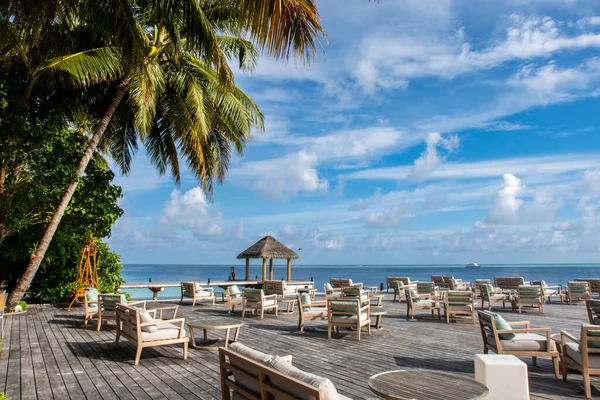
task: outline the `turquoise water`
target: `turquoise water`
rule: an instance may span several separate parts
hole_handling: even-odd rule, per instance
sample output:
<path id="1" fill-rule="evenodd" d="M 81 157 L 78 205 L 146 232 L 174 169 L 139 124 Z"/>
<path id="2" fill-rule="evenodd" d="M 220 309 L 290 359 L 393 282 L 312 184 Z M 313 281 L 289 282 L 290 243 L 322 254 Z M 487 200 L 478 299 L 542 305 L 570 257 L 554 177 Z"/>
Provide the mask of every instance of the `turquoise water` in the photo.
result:
<path id="1" fill-rule="evenodd" d="M 429 280 L 431 275 L 450 275 L 467 281 L 504 276 L 513 276 L 524 277 L 526 281 L 544 279 L 549 285 L 561 284 L 565 285 L 570 280 L 577 278 L 600 278 L 600 264 L 497 264 L 495 265 L 484 265 L 479 268 L 467 268 L 463 265 L 292 265 L 292 278 L 296 280 L 314 280 L 316 289 L 322 290 L 323 284 L 331 278 L 351 278 L 355 282 L 361 282 L 366 285 L 380 286 L 387 276 L 407 276 L 414 280 Z M 156 282 L 205 281 L 209 278 L 213 280 L 228 280 L 231 265 L 192 265 L 164 264 L 160 265 L 144 264 L 125 264 L 122 273 L 126 283 L 135 283 L 148 282 L 150 278 Z M 147 289 L 126 289 L 135 299 L 152 299 L 152 293 Z M 158 295 L 160 299 L 179 298 L 180 288 L 167 288 Z M 286 278 L 286 266 L 274 266 L 274 279 Z M 261 265 L 251 265 L 250 270 L 251 278 L 260 277 L 262 269 Z M 235 265 L 236 279 L 244 280 L 245 266 Z"/>

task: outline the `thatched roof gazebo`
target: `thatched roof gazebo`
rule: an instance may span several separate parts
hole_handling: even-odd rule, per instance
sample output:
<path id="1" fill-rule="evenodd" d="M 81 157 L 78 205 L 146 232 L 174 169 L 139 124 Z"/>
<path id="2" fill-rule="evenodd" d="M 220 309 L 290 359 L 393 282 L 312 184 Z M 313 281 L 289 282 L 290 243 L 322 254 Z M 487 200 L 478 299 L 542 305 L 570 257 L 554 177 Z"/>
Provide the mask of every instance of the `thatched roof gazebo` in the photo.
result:
<path id="1" fill-rule="evenodd" d="M 266 236 L 238 255 L 236 259 L 246 259 L 246 269 L 245 280 L 250 280 L 249 272 L 250 258 L 262 258 L 262 279 L 263 281 L 267 280 L 266 265 L 266 260 L 269 259 L 269 279 L 273 280 L 273 259 L 287 259 L 287 280 L 291 281 L 291 259 L 295 259 L 299 258 L 298 254 L 288 248 L 271 236 Z"/>

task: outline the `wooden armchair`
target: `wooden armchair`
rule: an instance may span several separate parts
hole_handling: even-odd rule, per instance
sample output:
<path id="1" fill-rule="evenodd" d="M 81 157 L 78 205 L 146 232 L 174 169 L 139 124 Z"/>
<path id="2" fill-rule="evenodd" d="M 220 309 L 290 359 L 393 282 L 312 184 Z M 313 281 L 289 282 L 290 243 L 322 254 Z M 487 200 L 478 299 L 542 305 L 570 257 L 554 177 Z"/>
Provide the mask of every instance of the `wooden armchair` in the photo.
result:
<path id="1" fill-rule="evenodd" d="M 520 285 L 517 290 L 516 301 L 519 313 L 521 313 L 523 307 L 527 307 L 536 308 L 542 313 L 544 312 L 544 299 L 543 290 L 541 286 L 531 285 Z"/>
<path id="2" fill-rule="evenodd" d="M 592 299 L 592 297 L 588 281 L 570 281 L 567 285 L 566 295 L 565 295 L 567 304 L 571 304 L 576 301 L 583 301 Z"/>
<path id="3" fill-rule="evenodd" d="M 431 280 L 434 284 L 436 286 L 442 289 L 447 287 L 446 283 L 443 277 L 444 276 L 431 276 Z"/>
<path id="4" fill-rule="evenodd" d="M 215 302 L 215 298 L 214 289 L 211 287 L 207 287 L 205 288 L 194 282 L 181 282 L 181 297 L 180 304 L 182 303 L 184 298 L 190 298 L 193 300 L 192 305 L 194 307 L 197 301 L 199 303 L 202 301 L 210 301 L 214 306 Z"/>
<path id="5" fill-rule="evenodd" d="M 441 319 L 440 314 L 440 307 L 437 295 L 429 293 L 420 294 L 414 289 L 405 290 L 407 302 L 407 318 L 414 319 L 415 314 L 415 310 L 430 310 L 432 319 L 434 316 L 434 311 L 437 310 L 437 314 L 438 320 Z"/>
<path id="6" fill-rule="evenodd" d="M 433 296 L 439 296 L 440 292 L 438 287 L 436 287 L 433 281 L 429 282 L 424 281 L 422 282 L 418 282 L 416 285 L 416 290 L 419 295 L 428 294 L 432 295 Z"/>
<path id="7" fill-rule="evenodd" d="M 475 305 L 474 294 L 472 290 L 461 291 L 451 290 L 446 293 L 444 301 L 444 313 L 447 323 L 449 323 L 451 318 L 458 316 L 469 317 L 472 324 L 475 324 Z"/>
<path id="8" fill-rule="evenodd" d="M 459 291 L 471 290 L 471 283 L 466 281 L 458 280 L 452 277 L 452 278 L 447 281 L 445 280 L 448 284 L 450 290 Z"/>
<path id="9" fill-rule="evenodd" d="M 327 301 L 328 319 L 328 338 L 331 339 L 331 333 L 333 329 L 339 334 L 339 326 L 357 329 L 357 340 L 360 341 L 362 327 L 366 326 L 368 334 L 369 336 L 371 332 L 370 307 L 369 303 L 362 305 L 360 299 L 349 299 L 335 300 L 329 299 Z"/>
<path id="10" fill-rule="evenodd" d="M 564 381 L 567 381 L 567 376 L 569 367 L 577 370 L 582 374 L 584 385 L 586 398 L 592 398 L 590 376 L 596 376 L 600 375 L 600 330 L 598 325 L 593 325 L 583 324 L 581 328 L 580 339 L 579 339 L 565 331 L 561 331 L 561 347 L 562 377 Z"/>
<path id="11" fill-rule="evenodd" d="M 85 313 L 84 326 L 87 326 L 88 322 L 96 315 L 98 314 L 98 290 L 95 288 L 89 288 L 85 291 L 84 302 L 84 309 Z"/>
<path id="12" fill-rule="evenodd" d="M 335 288 L 341 289 L 341 279 L 335 278 L 331 278 L 330 281 L 331 286 L 335 289 L 337 289 Z"/>
<path id="13" fill-rule="evenodd" d="M 277 295 L 265 295 L 263 289 L 249 289 L 247 288 L 243 290 L 242 317 L 243 319 L 245 316 L 245 312 L 247 308 L 251 310 L 252 314 L 260 310 L 261 314 L 261 319 L 263 319 L 265 310 L 273 309 L 276 317 L 278 313 Z"/>
<path id="14" fill-rule="evenodd" d="M 342 287 L 340 299 L 360 299 L 362 305 L 369 302 L 369 296 L 367 292 L 356 286 L 351 287 Z"/>
<path id="15" fill-rule="evenodd" d="M 363 284 L 362 282 L 356 283 L 354 283 L 352 279 L 340 279 L 340 285 L 342 288 L 347 287 L 358 287 L 362 288 Z"/>
<path id="16" fill-rule="evenodd" d="M 303 294 L 297 293 L 298 310 L 299 310 L 298 314 L 299 318 L 298 323 L 298 329 L 303 333 L 306 320 L 307 321 L 322 320 L 328 320 L 327 300 L 322 300 L 316 301 L 312 300 L 308 294 L 304 293 Z"/>
<path id="17" fill-rule="evenodd" d="M 325 283 L 324 286 L 324 291 L 326 299 L 329 298 L 339 298 L 341 295 L 341 288 L 335 288 L 329 283 Z"/>
<path id="18" fill-rule="evenodd" d="M 136 344 L 136 353 L 134 365 L 138 364 L 143 348 L 182 343 L 184 347 L 183 354 L 183 360 L 187 359 L 188 344 L 189 340 L 186 336 L 184 327 L 185 319 L 181 318 L 165 320 L 154 320 L 151 316 L 136 308 L 126 306 L 118 303 L 116 307 L 117 325 L 117 334 L 115 343 L 119 343 L 121 336 Z"/>
<path id="19" fill-rule="evenodd" d="M 269 280 L 265 282 L 265 294 L 268 295 L 275 294 L 281 299 L 287 297 L 296 296 L 296 290 L 292 288 L 288 288 L 286 282 L 281 280 Z"/>
<path id="20" fill-rule="evenodd" d="M 243 306 L 243 295 L 238 286 L 236 285 L 232 285 L 227 287 L 226 293 L 228 308 L 228 314 L 231 314 L 234 310 L 236 305 Z"/>
<path id="21" fill-rule="evenodd" d="M 509 354 L 518 357 L 531 357 L 534 367 L 537 363 L 537 357 L 551 357 L 554 367 L 555 376 L 559 377 L 559 353 L 553 340 L 551 340 L 551 328 L 530 328 L 530 321 L 521 321 L 508 323 L 499 315 L 489 311 L 478 311 L 480 326 L 485 354 L 491 351 L 497 354 Z M 518 326 L 522 326 L 525 328 L 515 329 Z"/>
<path id="22" fill-rule="evenodd" d="M 591 299 L 585 301 L 586 306 L 588 315 L 589 324 L 600 325 L 600 300 L 591 300 Z"/>
<path id="23" fill-rule="evenodd" d="M 494 286 L 501 288 L 503 290 L 517 290 L 519 285 L 524 285 L 524 278 L 520 277 L 494 277 Z"/>
<path id="24" fill-rule="evenodd" d="M 399 277 L 386 277 L 386 292 L 389 292 L 389 288 L 391 288 L 394 290 L 396 285 L 395 284 L 396 281 L 401 281 L 405 282 L 402 280 L 406 279 L 410 280 L 409 278 Z"/>
<path id="25" fill-rule="evenodd" d="M 126 298 L 124 294 L 98 294 L 98 308 L 97 312 L 98 318 L 96 331 L 100 331 L 102 323 L 109 321 L 116 321 L 117 319 L 116 307 L 120 304 L 131 306 L 137 306 L 143 310 L 145 310 L 145 301 L 127 302 Z"/>
<path id="26" fill-rule="evenodd" d="M 506 308 L 505 303 L 510 300 L 510 296 L 505 294 L 501 293 L 501 288 L 499 292 L 494 288 L 492 284 L 481 284 L 480 286 L 482 303 L 481 306 L 482 311 L 485 307 L 486 300 L 488 304 L 488 310 L 491 310 L 493 304 L 498 303 L 502 303 L 503 308 Z"/>
<path id="27" fill-rule="evenodd" d="M 544 301 L 550 302 L 552 296 L 557 296 L 563 303 L 562 288 L 562 284 L 556 285 L 547 285 L 543 279 L 538 281 L 530 281 L 530 285 L 534 286 L 541 286 L 543 291 Z"/>
<path id="28" fill-rule="evenodd" d="M 398 280 L 393 283 L 395 283 L 394 292 L 394 297 L 393 301 L 396 301 L 397 297 L 399 302 L 401 302 L 403 297 L 406 299 L 406 295 L 405 292 L 409 287 L 405 285 L 402 281 Z"/>

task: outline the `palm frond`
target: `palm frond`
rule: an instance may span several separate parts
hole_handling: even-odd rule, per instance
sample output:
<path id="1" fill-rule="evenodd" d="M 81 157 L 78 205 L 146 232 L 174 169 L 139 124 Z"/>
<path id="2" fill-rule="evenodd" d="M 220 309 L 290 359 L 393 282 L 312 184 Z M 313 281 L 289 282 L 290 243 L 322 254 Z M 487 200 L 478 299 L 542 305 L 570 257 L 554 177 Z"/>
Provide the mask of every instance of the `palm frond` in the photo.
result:
<path id="1" fill-rule="evenodd" d="M 58 89 L 84 89 L 95 84 L 114 81 L 123 76 L 124 70 L 121 57 L 118 49 L 111 47 L 101 47 L 72 54 L 62 57 L 60 57 L 49 60 L 36 69 L 30 86 L 30 90 L 38 87 L 42 87 L 51 91 Z"/>
<path id="2" fill-rule="evenodd" d="M 132 106 L 136 128 L 142 136 L 142 137 L 150 131 L 156 114 L 157 104 L 158 99 L 161 97 L 165 87 L 165 75 L 159 63 L 151 61 L 129 73 L 130 80 L 129 101 Z"/>
<path id="3" fill-rule="evenodd" d="M 228 59 L 237 60 L 239 68 L 244 71 L 250 72 L 254 70 L 257 64 L 259 55 L 257 49 L 250 41 L 238 37 L 221 35 L 217 37 L 221 49 Z"/>

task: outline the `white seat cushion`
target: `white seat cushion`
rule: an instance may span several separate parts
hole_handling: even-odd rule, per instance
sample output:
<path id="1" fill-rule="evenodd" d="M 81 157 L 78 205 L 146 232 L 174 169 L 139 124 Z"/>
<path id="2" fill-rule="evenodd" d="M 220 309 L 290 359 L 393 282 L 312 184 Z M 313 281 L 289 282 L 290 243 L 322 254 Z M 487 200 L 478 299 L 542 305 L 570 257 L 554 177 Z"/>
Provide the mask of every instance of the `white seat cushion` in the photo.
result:
<path id="1" fill-rule="evenodd" d="M 507 340 L 502 340 L 502 349 L 508 351 L 546 351 L 546 336 L 539 335 L 534 333 L 517 333 L 513 339 Z M 494 336 L 490 334 L 486 337 L 488 342 L 492 346 L 496 347 Z M 555 351 L 556 349 L 554 341 L 550 340 L 551 351 Z"/>
<path id="2" fill-rule="evenodd" d="M 157 331 L 151 333 L 149 332 L 142 331 L 142 341 L 144 342 L 161 340 L 174 339 L 179 338 L 180 327 L 173 324 L 157 324 Z"/>
<path id="3" fill-rule="evenodd" d="M 351 323 L 356 322 L 357 317 L 355 316 L 357 315 L 333 315 L 331 318 L 331 322 L 334 323 Z M 367 321 L 368 317 L 367 313 L 361 313 L 360 316 L 360 321 L 362 322 Z"/>
<path id="4" fill-rule="evenodd" d="M 212 292 L 203 290 L 199 290 L 195 292 L 195 296 L 198 297 L 212 297 Z"/>
<path id="5" fill-rule="evenodd" d="M 573 359 L 577 364 L 582 365 L 583 360 L 583 356 L 579 350 L 579 345 L 572 342 L 567 343 L 566 352 L 569 358 Z M 600 354 L 597 354 L 588 356 L 589 362 L 589 367 L 593 369 L 600 369 Z"/>
<path id="6" fill-rule="evenodd" d="M 264 300 L 262 303 L 263 307 L 267 306 L 271 306 L 275 304 L 275 300 L 274 299 L 270 299 L 268 300 Z M 246 304 L 250 307 L 260 307 L 261 303 L 259 302 L 247 301 Z"/>
<path id="7" fill-rule="evenodd" d="M 274 357 L 269 363 L 268 365 L 279 372 L 290 377 L 301 381 L 317 389 L 323 394 L 323 398 L 329 400 L 337 400 L 339 397 L 334 385 L 330 380 L 301 370 L 291 364 L 280 357 Z M 298 396 L 299 399 L 308 400 L 312 400 L 314 397 L 304 397 L 295 392 L 293 387 L 289 386 L 288 382 L 284 379 L 273 377 L 272 382 L 273 386 L 292 395 Z M 274 399 L 279 399 L 276 395 Z"/>
<path id="8" fill-rule="evenodd" d="M 439 305 L 439 303 L 433 300 L 422 299 L 417 302 L 414 302 L 415 309 L 428 309 L 437 308 Z"/>
<path id="9" fill-rule="evenodd" d="M 238 342 L 236 342 L 229 345 L 229 349 L 240 355 L 250 359 L 260 364 L 267 366 L 270 361 L 274 358 L 274 356 L 252 349 Z M 259 393 L 260 390 L 258 385 L 257 380 L 244 378 L 242 375 L 234 373 L 234 378 L 237 384 L 251 392 L 255 393 Z M 231 364 L 249 375 L 254 377 L 257 379 L 258 376 L 254 368 L 250 368 L 245 364 L 238 363 L 235 359 L 230 359 Z M 245 398 L 241 396 L 240 399 Z"/>
<path id="10" fill-rule="evenodd" d="M 94 307 L 88 307 L 87 310 L 88 313 L 97 312 L 98 312 L 98 307 L 96 306 Z"/>
<path id="11" fill-rule="evenodd" d="M 311 311 L 305 311 L 303 315 L 307 318 L 326 318 L 328 317 L 328 313 L 327 308 L 321 307 L 311 307 Z"/>

